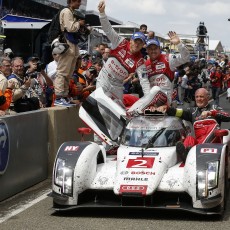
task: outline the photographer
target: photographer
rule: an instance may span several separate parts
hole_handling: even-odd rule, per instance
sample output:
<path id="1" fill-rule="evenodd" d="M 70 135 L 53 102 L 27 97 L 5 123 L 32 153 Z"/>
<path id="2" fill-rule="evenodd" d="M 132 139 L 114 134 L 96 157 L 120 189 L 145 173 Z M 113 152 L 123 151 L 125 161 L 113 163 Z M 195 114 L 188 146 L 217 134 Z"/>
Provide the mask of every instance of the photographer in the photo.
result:
<path id="1" fill-rule="evenodd" d="M 11 111 L 20 112 L 35 110 L 40 108 L 38 97 L 37 99 L 36 94 L 34 91 L 31 98 L 29 98 L 25 95 L 29 93 L 29 88 L 31 83 L 31 79 L 30 77 L 26 78 L 25 76 L 24 69 L 24 61 L 21 57 L 16 57 L 12 59 L 12 74 L 8 77 L 8 81 L 9 83 L 13 82 L 15 87 L 13 90 L 13 95 L 12 102 L 10 108 Z"/>
<path id="2" fill-rule="evenodd" d="M 64 33 L 66 41 L 69 46 L 68 50 L 64 53 L 60 54 L 57 67 L 57 73 L 54 85 L 55 93 L 56 97 L 54 105 L 63 106 L 69 106 L 71 105 L 68 97 L 69 93 L 69 81 L 73 74 L 79 53 L 79 46 L 78 48 L 79 39 L 75 36 L 77 32 L 80 32 L 80 30 L 85 24 L 85 19 L 77 19 L 75 15 L 74 11 L 79 8 L 81 4 L 81 0 L 67 0 L 68 7 L 63 9 L 60 13 L 60 18 L 59 16 L 60 21 L 61 31 Z"/>
<path id="3" fill-rule="evenodd" d="M 34 91 L 38 97 L 41 104 L 40 106 L 43 107 L 50 107 L 52 103 L 53 89 L 52 90 L 53 83 L 52 81 L 45 72 L 44 69 L 45 69 L 45 65 L 44 64 L 40 62 L 38 57 L 31 57 L 28 59 L 28 63 L 24 66 L 26 71 L 25 76 L 31 78 L 31 84 L 29 89 L 29 93 L 31 90 L 32 94 Z M 32 95 L 26 95 L 29 97 Z M 51 95 L 48 95 L 48 91 L 49 93 Z"/>

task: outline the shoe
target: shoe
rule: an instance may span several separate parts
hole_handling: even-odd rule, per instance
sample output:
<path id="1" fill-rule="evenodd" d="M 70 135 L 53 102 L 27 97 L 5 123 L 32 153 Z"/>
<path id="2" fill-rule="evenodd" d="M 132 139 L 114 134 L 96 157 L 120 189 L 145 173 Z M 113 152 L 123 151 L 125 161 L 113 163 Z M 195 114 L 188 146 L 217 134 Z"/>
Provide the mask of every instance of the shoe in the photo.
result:
<path id="1" fill-rule="evenodd" d="M 184 162 L 185 162 L 188 152 L 183 143 L 184 142 L 178 141 L 176 145 L 176 150 L 178 158 Z"/>
<path id="2" fill-rule="evenodd" d="M 71 104 L 63 98 L 57 98 L 54 102 L 54 106 L 60 106 L 69 107 L 74 105 L 76 104 Z"/>

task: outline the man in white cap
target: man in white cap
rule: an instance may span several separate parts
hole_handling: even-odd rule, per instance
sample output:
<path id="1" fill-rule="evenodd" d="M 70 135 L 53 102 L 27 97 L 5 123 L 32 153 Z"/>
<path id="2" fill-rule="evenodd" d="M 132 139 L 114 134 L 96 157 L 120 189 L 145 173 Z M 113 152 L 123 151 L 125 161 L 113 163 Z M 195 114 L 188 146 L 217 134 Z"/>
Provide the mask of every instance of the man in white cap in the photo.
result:
<path id="1" fill-rule="evenodd" d="M 14 57 L 14 54 L 11 48 L 6 48 L 4 51 L 4 57 L 7 57 L 11 59 Z"/>
<path id="2" fill-rule="evenodd" d="M 145 35 L 141 32 L 135 32 L 132 36 L 130 41 L 118 35 L 112 27 L 105 13 L 105 2 L 101 1 L 98 6 L 100 22 L 101 22 L 102 28 L 111 42 L 112 44 L 110 56 L 97 77 L 97 81 L 96 88 L 102 87 L 104 91 L 109 91 L 115 96 L 123 102 L 123 81 L 128 77 L 130 73 L 136 72 L 143 90 L 144 94 L 148 94 L 150 89 L 150 85 L 147 76 L 146 72 L 146 68 L 144 64 L 144 60 L 140 51 L 145 44 Z"/>

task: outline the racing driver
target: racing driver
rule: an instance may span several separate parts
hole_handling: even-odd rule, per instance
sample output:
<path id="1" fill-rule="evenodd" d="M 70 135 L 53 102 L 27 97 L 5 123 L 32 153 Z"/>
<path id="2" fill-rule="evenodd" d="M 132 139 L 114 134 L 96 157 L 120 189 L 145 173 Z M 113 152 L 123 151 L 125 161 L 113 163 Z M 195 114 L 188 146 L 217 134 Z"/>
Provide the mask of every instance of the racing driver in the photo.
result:
<path id="1" fill-rule="evenodd" d="M 149 58 L 145 63 L 150 84 L 151 88 L 154 86 L 159 86 L 167 95 L 170 102 L 173 91 L 173 83 L 175 71 L 177 67 L 190 61 L 190 55 L 189 51 L 185 46 L 180 40 L 180 39 L 176 33 L 171 30 L 168 34 L 171 44 L 176 45 L 180 53 L 176 55 L 174 54 L 161 54 L 160 44 L 158 40 L 152 39 L 148 40 L 146 44 L 146 48 Z"/>
<path id="2" fill-rule="evenodd" d="M 96 86 L 97 88 L 102 87 L 104 91 L 109 91 L 115 96 L 123 102 L 123 81 L 128 77 L 130 73 L 136 72 L 140 81 L 144 94 L 144 96 L 148 94 L 150 90 L 150 86 L 146 71 L 146 69 L 143 58 L 141 52 L 142 47 L 145 45 L 145 35 L 141 32 L 135 32 L 132 36 L 130 41 L 118 35 L 112 27 L 105 13 L 105 2 L 101 1 L 98 6 L 100 22 L 103 30 L 111 42 L 112 44 L 110 56 L 107 61 L 104 65 L 100 72 L 98 77 Z"/>
<path id="3" fill-rule="evenodd" d="M 168 102 L 170 105 L 172 101 L 173 87 L 173 83 L 175 71 L 177 67 L 190 61 L 190 55 L 189 51 L 181 41 L 178 35 L 175 32 L 171 31 L 168 34 L 171 44 L 178 46 L 179 54 L 175 55 L 176 54 L 162 54 L 161 52 L 160 45 L 159 41 L 155 39 L 151 39 L 147 41 L 146 45 L 146 49 L 149 57 L 145 63 L 147 69 L 147 73 L 151 88 L 155 86 L 159 86 L 162 90 L 168 97 Z M 152 106 L 151 101 L 151 94 L 142 98 L 135 103 L 128 111 L 130 114 L 134 111 L 141 111 L 148 106 Z M 150 100 L 150 105 L 149 103 Z"/>

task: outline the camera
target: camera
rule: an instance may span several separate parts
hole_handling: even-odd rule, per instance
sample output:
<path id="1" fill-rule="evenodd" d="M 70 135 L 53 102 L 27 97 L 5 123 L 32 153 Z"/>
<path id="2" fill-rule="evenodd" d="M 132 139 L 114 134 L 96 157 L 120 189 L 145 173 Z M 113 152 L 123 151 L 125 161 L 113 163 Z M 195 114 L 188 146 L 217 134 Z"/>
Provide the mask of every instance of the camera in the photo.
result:
<path id="1" fill-rule="evenodd" d="M 91 30 L 89 24 L 84 24 L 86 25 L 81 25 L 79 29 L 75 34 L 75 38 L 81 40 L 79 41 L 83 42 L 87 41 L 88 37 L 89 33 L 90 35 Z M 86 18 L 85 19 L 85 14 L 82 12 L 78 10 L 74 10 L 74 16 L 78 22 L 80 20 L 85 20 Z"/>
<path id="2" fill-rule="evenodd" d="M 37 63 L 37 70 L 36 68 L 37 72 L 40 72 L 46 68 L 46 65 L 43 63 L 39 61 Z"/>

